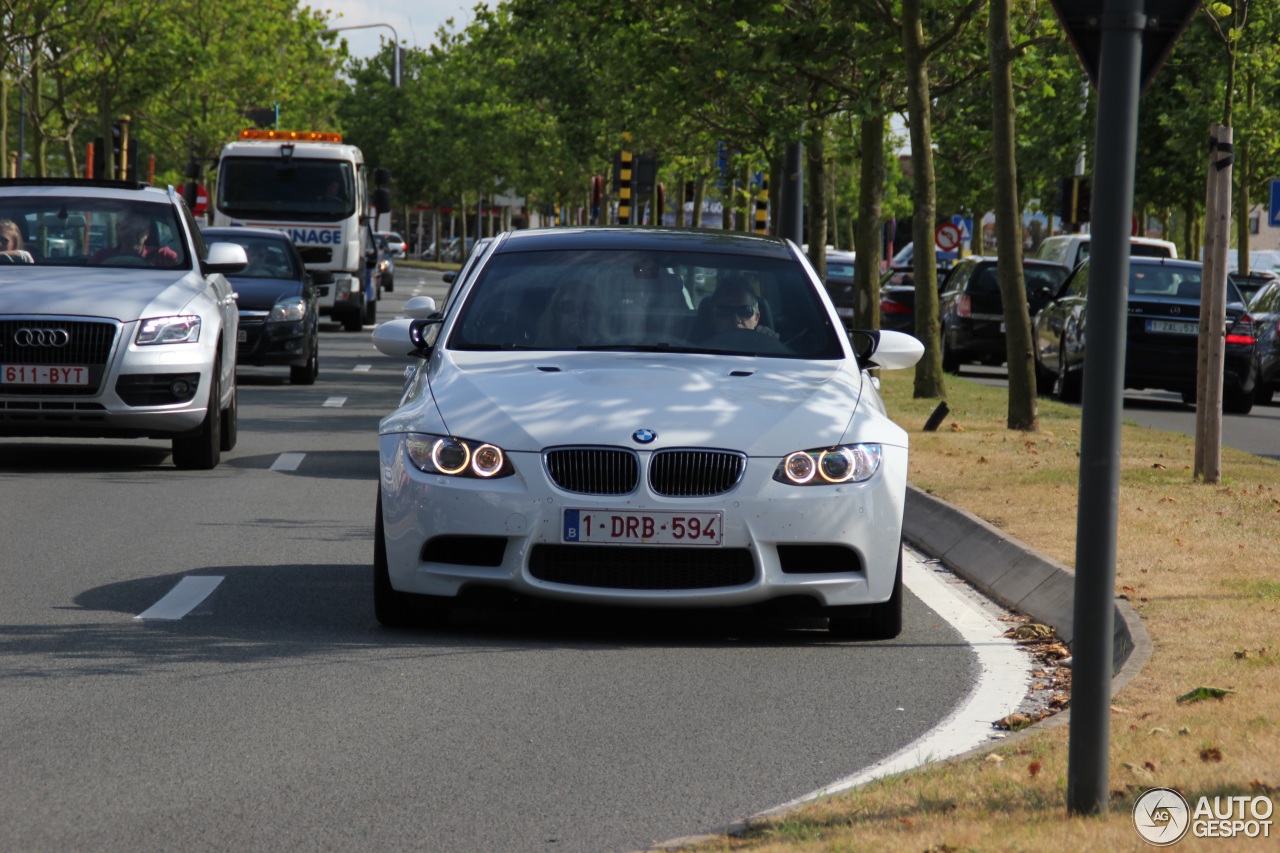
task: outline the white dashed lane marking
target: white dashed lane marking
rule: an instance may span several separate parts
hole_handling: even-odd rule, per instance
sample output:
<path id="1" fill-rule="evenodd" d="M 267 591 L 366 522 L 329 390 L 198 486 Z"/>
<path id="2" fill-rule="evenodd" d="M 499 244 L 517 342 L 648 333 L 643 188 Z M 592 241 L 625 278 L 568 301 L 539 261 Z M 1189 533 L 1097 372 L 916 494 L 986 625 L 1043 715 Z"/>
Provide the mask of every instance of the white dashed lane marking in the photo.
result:
<path id="1" fill-rule="evenodd" d="M 299 452 L 290 452 L 281 454 L 270 467 L 269 470 L 278 471 L 296 471 L 301 464 L 306 454 Z"/>
<path id="2" fill-rule="evenodd" d="M 206 599 L 225 578 L 218 576 L 189 576 L 183 578 L 171 591 L 147 610 L 134 618 L 138 620 L 180 620 Z"/>
<path id="3" fill-rule="evenodd" d="M 346 397 L 337 396 L 326 399 L 322 405 L 322 407 L 327 407 L 338 408 L 343 406 L 347 399 Z"/>
<path id="4" fill-rule="evenodd" d="M 372 366 L 367 364 L 357 365 L 353 368 L 353 372 L 360 373 L 366 373 L 370 372 Z"/>

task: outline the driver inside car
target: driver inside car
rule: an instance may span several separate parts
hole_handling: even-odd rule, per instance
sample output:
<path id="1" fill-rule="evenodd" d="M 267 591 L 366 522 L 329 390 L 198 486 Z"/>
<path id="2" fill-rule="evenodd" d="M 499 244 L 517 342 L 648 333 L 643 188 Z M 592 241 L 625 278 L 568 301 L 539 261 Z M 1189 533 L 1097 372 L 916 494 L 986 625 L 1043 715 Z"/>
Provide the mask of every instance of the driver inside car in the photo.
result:
<path id="1" fill-rule="evenodd" d="M 171 248 L 158 246 L 152 235 L 152 223 L 148 217 L 132 211 L 118 213 L 115 220 L 116 245 L 96 252 L 87 260 L 90 265 L 102 264 L 115 257 L 128 256 L 139 257 L 149 262 L 152 266 L 163 267 L 175 266 L 178 261 L 177 255 Z"/>
<path id="2" fill-rule="evenodd" d="M 737 329 L 758 332 L 776 340 L 780 335 L 768 327 L 760 324 L 761 316 L 759 305 L 759 299 L 752 288 L 744 282 L 731 282 L 718 287 L 711 299 L 711 323 L 714 335 Z"/>

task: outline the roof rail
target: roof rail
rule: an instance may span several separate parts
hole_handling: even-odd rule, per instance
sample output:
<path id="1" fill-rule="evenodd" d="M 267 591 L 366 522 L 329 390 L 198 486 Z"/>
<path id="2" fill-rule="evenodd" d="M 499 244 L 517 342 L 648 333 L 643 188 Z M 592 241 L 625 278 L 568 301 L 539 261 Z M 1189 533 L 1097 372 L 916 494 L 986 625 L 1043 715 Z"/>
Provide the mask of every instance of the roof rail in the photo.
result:
<path id="1" fill-rule="evenodd" d="M 66 186 L 82 188 L 105 188 L 138 190 L 150 188 L 150 184 L 141 181 L 121 180 L 91 179 L 66 177 L 56 178 L 0 178 L 0 187 L 30 186 L 35 187 L 47 187 Z"/>

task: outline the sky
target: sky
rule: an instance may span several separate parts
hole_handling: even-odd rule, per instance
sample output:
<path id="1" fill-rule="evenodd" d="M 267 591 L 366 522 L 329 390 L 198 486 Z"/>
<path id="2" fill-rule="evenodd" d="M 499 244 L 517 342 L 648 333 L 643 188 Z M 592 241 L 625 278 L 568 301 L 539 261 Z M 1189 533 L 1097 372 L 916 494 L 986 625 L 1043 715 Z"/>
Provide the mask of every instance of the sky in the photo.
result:
<path id="1" fill-rule="evenodd" d="M 425 48 L 434 42 L 436 31 L 450 18 L 454 19 L 456 28 L 461 28 L 472 21 L 472 8 L 480 0 L 304 0 L 312 9 L 329 12 L 327 17 L 333 27 L 340 27 L 367 24 L 388 24 L 393 27 L 403 46 Z M 386 26 L 340 32 L 339 36 L 346 39 L 352 56 L 363 59 L 377 54 L 381 43 L 392 38 L 392 32 Z"/>

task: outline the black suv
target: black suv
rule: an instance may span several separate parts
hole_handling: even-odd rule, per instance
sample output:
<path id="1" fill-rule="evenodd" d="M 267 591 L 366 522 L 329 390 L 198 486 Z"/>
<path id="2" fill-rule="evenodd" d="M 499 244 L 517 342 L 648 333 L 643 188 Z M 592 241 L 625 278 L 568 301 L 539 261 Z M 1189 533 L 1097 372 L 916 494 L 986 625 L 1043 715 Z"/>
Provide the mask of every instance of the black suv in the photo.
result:
<path id="1" fill-rule="evenodd" d="M 969 257 L 961 260 L 952 268 L 941 286 L 939 301 L 943 369 L 949 372 L 957 372 L 962 363 L 976 361 L 996 365 L 1006 361 L 1006 341 L 1003 305 L 997 274 L 998 261 L 993 257 Z M 1030 318 L 1052 299 L 1071 271 L 1065 266 L 1047 261 L 1023 259 L 1023 272 Z"/>

